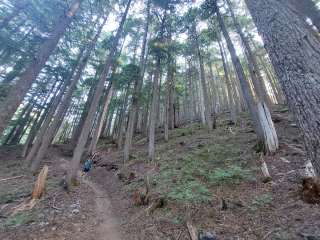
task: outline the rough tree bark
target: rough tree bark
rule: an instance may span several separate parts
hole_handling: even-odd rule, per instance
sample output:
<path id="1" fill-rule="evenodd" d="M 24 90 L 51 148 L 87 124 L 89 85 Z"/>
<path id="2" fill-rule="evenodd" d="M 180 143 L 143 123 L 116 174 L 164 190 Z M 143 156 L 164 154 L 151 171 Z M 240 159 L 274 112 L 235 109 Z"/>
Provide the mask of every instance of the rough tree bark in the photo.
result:
<path id="1" fill-rule="evenodd" d="M 318 66 L 320 65 L 320 43 L 318 39 L 309 29 L 305 22 L 293 11 L 285 5 L 284 0 L 246 0 L 246 3 L 256 24 L 258 30 L 261 34 L 278 78 L 288 102 L 290 108 L 294 114 L 303 133 L 308 157 L 314 166 L 318 176 L 320 173 L 320 124 L 319 120 L 320 112 L 320 70 Z"/>

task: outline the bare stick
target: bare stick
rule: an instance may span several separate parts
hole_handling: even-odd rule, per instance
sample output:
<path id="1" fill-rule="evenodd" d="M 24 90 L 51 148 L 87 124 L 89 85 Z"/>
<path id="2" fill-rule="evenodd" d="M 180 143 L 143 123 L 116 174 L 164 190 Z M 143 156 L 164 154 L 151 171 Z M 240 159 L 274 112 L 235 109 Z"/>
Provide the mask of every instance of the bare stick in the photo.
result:
<path id="1" fill-rule="evenodd" d="M 26 175 L 19 175 L 21 176 L 17 176 L 8 178 L 0 179 L 0 182 L 4 182 L 10 180 L 21 178 L 25 176 Z"/>
<path id="2" fill-rule="evenodd" d="M 195 240 L 199 239 L 197 237 L 196 231 L 197 232 L 195 228 L 191 223 L 192 222 L 187 222 L 187 227 L 189 232 L 190 238 L 191 236 L 191 240 Z"/>

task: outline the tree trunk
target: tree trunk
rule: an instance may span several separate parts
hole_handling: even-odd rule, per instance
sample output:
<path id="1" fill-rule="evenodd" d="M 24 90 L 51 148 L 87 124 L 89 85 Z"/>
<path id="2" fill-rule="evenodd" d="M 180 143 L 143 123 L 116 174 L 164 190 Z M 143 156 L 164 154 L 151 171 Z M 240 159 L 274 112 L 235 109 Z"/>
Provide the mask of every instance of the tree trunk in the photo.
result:
<path id="1" fill-rule="evenodd" d="M 258 65 L 256 58 L 251 49 L 249 42 L 247 38 L 244 34 L 240 25 L 235 15 L 234 14 L 232 5 L 230 1 L 231 0 L 226 0 L 228 7 L 230 11 L 233 22 L 240 37 L 245 49 L 245 53 L 247 57 L 249 65 L 249 69 L 253 84 L 256 92 L 260 101 L 266 102 L 270 107 L 271 103 L 271 102 L 266 90 L 263 78 L 262 78 Z"/>
<path id="2" fill-rule="evenodd" d="M 19 79 L 16 83 L 10 90 L 8 94 L 6 99 L 1 103 L 0 108 L 0 134 L 5 129 L 8 123 L 21 103 L 32 84 L 39 74 L 41 70 L 56 47 L 59 41 L 72 21 L 73 18 L 80 6 L 81 0 L 75 0 L 72 4 L 70 8 L 57 22 L 50 36 L 40 47 L 33 59 L 24 72 L 20 75 Z"/>
<path id="3" fill-rule="evenodd" d="M 249 44 L 248 40 L 242 31 L 241 27 L 234 14 L 230 0 L 226 0 L 235 26 L 236 26 L 237 31 L 240 36 L 245 48 L 245 52 L 248 60 L 249 68 L 250 75 L 257 95 L 258 103 L 257 107 L 258 111 L 258 115 L 263 134 L 264 138 L 264 144 L 265 150 L 272 153 L 276 151 L 279 147 L 278 140 L 276 132 L 270 113 L 268 106 L 270 106 L 271 102 L 267 93 L 265 87 L 257 62 L 256 58 L 253 53 Z"/>
<path id="4" fill-rule="evenodd" d="M 166 91 L 165 101 L 164 112 L 164 135 L 165 141 L 169 141 L 169 129 L 173 129 L 174 127 L 174 123 L 173 98 L 174 84 L 173 80 L 174 76 L 173 67 L 172 56 L 167 57 L 169 58 L 167 68 L 167 72 Z"/>
<path id="5" fill-rule="evenodd" d="M 35 104 L 31 104 L 31 100 L 30 102 L 26 104 L 26 105 L 21 111 L 21 112 L 17 118 L 16 122 L 12 128 L 11 129 L 9 133 L 4 137 L 3 144 L 6 145 L 8 144 L 15 133 L 17 129 L 20 125 L 20 122 L 24 117 L 26 113 L 30 108 L 31 111 L 34 105 Z"/>
<path id="6" fill-rule="evenodd" d="M 39 110 L 36 117 L 32 127 L 30 130 L 29 134 L 23 148 L 21 155 L 22 158 L 25 158 L 30 147 L 36 135 L 37 131 L 41 126 L 48 112 L 48 108 L 41 116 L 41 110 Z"/>
<path id="7" fill-rule="evenodd" d="M 230 111 L 230 120 L 234 123 L 236 124 L 237 120 L 236 118 L 235 101 L 232 91 L 232 84 L 229 77 L 229 73 L 225 58 L 222 47 L 220 41 L 218 41 L 220 52 L 221 57 L 223 65 L 224 73 L 228 94 L 228 98 Z"/>
<path id="8" fill-rule="evenodd" d="M 128 106 L 128 101 L 130 93 L 131 86 L 131 82 L 130 81 L 127 85 L 126 89 L 124 91 L 124 97 L 123 97 L 120 109 L 119 119 L 118 126 L 117 145 L 118 149 L 122 149 L 123 141 L 124 134 L 126 126 L 126 114 Z"/>
<path id="9" fill-rule="evenodd" d="M 237 74 L 244 99 L 245 100 L 251 116 L 253 121 L 256 132 L 258 135 L 259 139 L 263 141 L 264 140 L 264 136 L 260 125 L 257 113 L 255 106 L 255 102 L 251 92 L 251 88 L 247 79 L 246 78 L 245 74 L 240 61 L 237 55 L 236 54 L 235 48 L 232 42 L 221 15 L 218 7 L 216 1 L 213 1 L 214 5 L 214 9 L 217 14 L 218 21 L 223 34 L 227 44 L 235 70 Z"/>
<path id="10" fill-rule="evenodd" d="M 130 6 L 132 0 L 129 0 L 119 26 L 116 34 L 110 48 L 110 51 L 104 65 L 104 67 L 97 84 L 96 90 L 90 106 L 86 120 L 85 120 L 83 128 L 80 135 L 76 146 L 74 150 L 73 157 L 71 161 L 69 166 L 67 180 L 69 186 L 73 183 L 76 183 L 77 179 L 77 173 L 86 142 L 90 133 L 95 114 L 101 97 L 103 93 L 104 87 L 105 81 L 106 83 L 107 76 L 114 60 L 115 54 L 117 50 L 118 45 L 128 13 Z"/>
<path id="11" fill-rule="evenodd" d="M 53 116 L 57 108 L 66 89 L 68 85 L 68 81 L 64 82 L 62 87 L 61 87 L 60 91 L 56 97 L 55 97 L 46 117 L 46 118 L 41 127 L 38 131 L 38 133 L 34 143 L 32 147 L 27 155 L 26 160 L 27 163 L 30 164 L 32 163 L 33 158 L 37 152 L 41 144 L 41 142 L 46 131 L 49 126 Z"/>
<path id="12" fill-rule="evenodd" d="M 90 90 L 89 91 L 87 99 L 84 107 L 79 121 L 76 127 L 74 128 L 71 139 L 71 144 L 74 145 L 76 144 L 79 137 L 84 124 L 85 120 L 87 116 L 90 105 L 94 96 L 94 94 L 96 87 L 96 82 L 94 82 L 91 86 Z M 97 75 L 97 72 L 96 73 Z M 96 80 L 96 77 L 95 78 Z"/>
<path id="13" fill-rule="evenodd" d="M 192 81 L 192 62 L 191 60 L 187 60 L 188 62 L 188 89 L 191 99 L 191 106 L 190 104 L 191 110 L 191 120 L 194 121 L 197 117 L 196 100 L 195 92 L 193 87 L 194 81 Z"/>
<path id="14" fill-rule="evenodd" d="M 42 104 L 41 104 L 33 124 L 23 148 L 21 156 L 23 158 L 25 158 L 30 147 L 33 141 L 36 136 L 38 129 L 40 129 L 42 124 L 47 116 L 51 107 L 54 103 L 57 95 L 62 85 L 62 83 L 61 82 L 58 86 L 59 81 L 56 81 L 50 90 L 46 95 L 45 99 Z M 52 92 L 55 88 L 57 88 L 56 89 L 53 94 L 52 93 Z M 43 113 L 42 114 L 42 109 L 44 109 Z M 50 98 L 52 94 L 54 96 Z"/>
<path id="15" fill-rule="evenodd" d="M 147 39 L 149 28 L 149 24 L 151 19 L 150 10 L 151 0 L 148 0 L 146 9 L 147 15 L 145 24 L 144 28 L 144 32 L 142 46 L 142 51 L 141 53 L 139 67 L 140 65 L 140 73 L 141 77 L 135 81 L 132 99 L 132 103 L 131 108 L 129 112 L 129 116 L 128 125 L 126 133 L 124 148 L 124 161 L 128 161 L 129 159 L 130 152 L 134 130 L 134 126 L 136 125 L 136 118 L 140 104 L 139 97 L 142 87 L 144 75 L 145 63 L 145 55 L 147 44 Z"/>
<path id="16" fill-rule="evenodd" d="M 283 0 L 246 0 L 247 5 L 257 26 L 258 30 L 262 35 L 263 39 L 276 73 L 288 102 L 290 108 L 293 112 L 303 133 L 308 156 L 314 166 L 318 175 L 320 174 L 320 126 L 319 122 L 320 110 L 320 85 L 319 81 L 320 77 L 320 70 L 318 66 L 320 65 L 320 43 L 318 39 L 309 29 L 305 22 L 301 20 L 297 14 L 289 8 L 286 8 Z"/>
<path id="17" fill-rule="evenodd" d="M 24 133 L 25 128 L 30 124 L 32 110 L 33 110 L 33 106 L 31 106 L 31 107 L 23 117 L 24 118 L 20 119 L 19 125 L 15 132 L 15 133 L 12 137 L 8 143 L 10 145 L 16 145 L 18 144 L 21 137 Z"/>
<path id="18" fill-rule="evenodd" d="M 82 73 L 86 66 L 92 52 L 94 48 L 99 37 L 103 27 L 108 17 L 105 17 L 103 22 L 100 26 L 94 38 L 88 45 L 88 49 L 83 48 L 80 52 L 78 58 L 78 63 L 75 68 L 76 70 L 71 73 L 72 79 L 71 77 L 70 83 L 71 83 L 65 95 L 64 95 L 55 115 L 52 122 L 46 132 L 41 142 L 41 145 L 36 156 L 33 160 L 31 167 L 31 171 L 34 172 L 37 170 L 41 161 L 45 155 L 49 146 L 51 143 L 57 131 L 63 120 L 63 118 L 69 106 L 72 99 L 73 92 L 74 92 L 81 77 Z"/>
<path id="19" fill-rule="evenodd" d="M 92 139 L 90 145 L 89 150 L 89 154 L 94 154 L 95 150 L 96 152 L 96 147 L 101 134 L 102 128 L 106 118 L 107 112 L 109 108 L 110 101 L 113 94 L 113 89 L 114 87 L 112 82 L 109 82 L 110 86 L 109 86 L 103 99 L 102 111 L 101 112 L 99 115 L 97 122 L 97 125 L 94 131 Z"/>
<path id="20" fill-rule="evenodd" d="M 39 130 L 34 143 L 31 149 L 26 158 L 26 160 L 29 164 L 33 163 L 35 155 L 36 155 L 39 149 L 42 144 L 43 139 L 49 127 L 53 117 L 67 88 L 69 85 L 73 75 L 76 70 L 77 66 L 77 64 L 76 64 L 71 71 L 68 78 L 64 82 L 59 93 L 55 98 L 53 103 L 50 107 L 50 109 L 43 124 Z M 78 56 L 78 57 L 76 62 L 79 63 L 83 53 L 83 49 Z"/>
<path id="21" fill-rule="evenodd" d="M 149 139 L 148 156 L 151 161 L 154 161 L 155 157 L 155 133 L 156 127 L 157 109 L 157 105 L 159 104 L 158 100 L 159 88 L 159 82 L 160 74 L 161 62 L 160 57 L 157 57 L 156 67 L 154 75 L 153 83 L 152 98 L 150 113 L 149 118 L 150 118 L 149 123 Z"/>

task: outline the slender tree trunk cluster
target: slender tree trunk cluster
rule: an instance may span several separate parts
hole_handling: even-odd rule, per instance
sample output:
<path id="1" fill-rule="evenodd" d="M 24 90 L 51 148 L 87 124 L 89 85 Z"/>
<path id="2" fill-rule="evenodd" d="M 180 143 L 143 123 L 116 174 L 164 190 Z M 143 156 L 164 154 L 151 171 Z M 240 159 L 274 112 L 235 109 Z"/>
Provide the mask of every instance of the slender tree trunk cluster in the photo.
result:
<path id="1" fill-rule="evenodd" d="M 26 69 L 19 77 L 19 79 L 13 87 L 9 91 L 6 98 L 0 105 L 0 132 L 3 132 L 4 129 L 13 116 L 16 110 L 19 106 L 23 100 L 27 92 L 31 87 L 32 84 L 39 74 L 41 70 L 56 47 L 60 39 L 63 35 L 80 7 L 81 0 L 75 0 L 71 5 L 68 11 L 64 14 L 61 17 L 53 28 L 53 30 L 48 39 L 39 47 L 37 52 L 33 59 Z"/>
<path id="2" fill-rule="evenodd" d="M 11 7 L 11 11 L 1 17 L 0 30 L 13 37 L 0 46 L 0 130 L 3 134 L 1 145 L 25 144 L 21 153 L 33 173 L 37 172 L 51 145 L 57 142 L 68 144 L 73 152 L 67 172 L 67 181 L 69 186 L 77 183 L 77 172 L 82 161 L 93 156 L 100 147 L 99 140 L 115 144 L 123 154 L 124 163 L 129 162 L 136 139 L 148 140 L 146 151 L 151 161 L 157 161 L 156 143 L 160 139 L 170 143 L 173 130 L 185 124 L 198 122 L 211 133 L 221 124 L 215 124 L 224 113 L 228 117 L 230 128 L 240 123 L 241 111 L 248 111 L 259 141 L 263 146 L 264 154 L 274 154 L 279 146 L 277 134 L 272 118 L 272 110 L 275 104 L 288 104 L 295 116 L 303 134 L 308 155 L 318 174 L 320 173 L 320 134 L 319 115 L 320 90 L 319 83 L 320 40 L 314 28 L 319 28 L 319 11 L 313 1 L 257 0 L 245 0 L 254 22 L 263 39 L 264 45 L 257 41 L 257 34 L 250 24 L 244 24 L 233 0 L 208 0 L 204 3 L 210 13 L 208 17 L 208 29 L 203 30 L 199 26 L 205 15 L 200 8 L 191 7 L 179 22 L 176 16 L 177 1 L 160 2 L 145 0 L 143 20 L 139 21 L 129 14 L 133 0 L 117 3 L 120 11 L 118 28 L 112 33 L 106 34 L 111 6 L 107 0 L 103 9 L 94 5 L 90 12 L 86 1 L 75 0 L 66 4 L 62 14 L 45 23 L 24 22 L 33 7 L 22 3 Z M 12 42 L 17 45 L 24 43 L 23 50 L 14 50 Z M 188 37 L 180 42 L 181 31 Z"/>

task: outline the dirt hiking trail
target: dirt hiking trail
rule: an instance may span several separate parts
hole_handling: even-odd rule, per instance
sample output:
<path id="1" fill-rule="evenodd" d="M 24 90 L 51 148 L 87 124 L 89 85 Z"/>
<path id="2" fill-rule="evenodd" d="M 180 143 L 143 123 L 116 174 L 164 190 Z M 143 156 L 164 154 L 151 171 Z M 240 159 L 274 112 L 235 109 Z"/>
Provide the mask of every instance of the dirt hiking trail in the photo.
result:
<path id="1" fill-rule="evenodd" d="M 96 231 L 97 231 L 97 239 L 106 240 L 120 240 L 122 239 L 118 231 L 118 224 L 112 212 L 112 207 L 109 199 L 106 193 L 102 190 L 94 183 L 87 179 L 83 181 L 92 189 L 95 194 L 96 210 L 97 215 L 96 216 L 98 224 Z"/>

